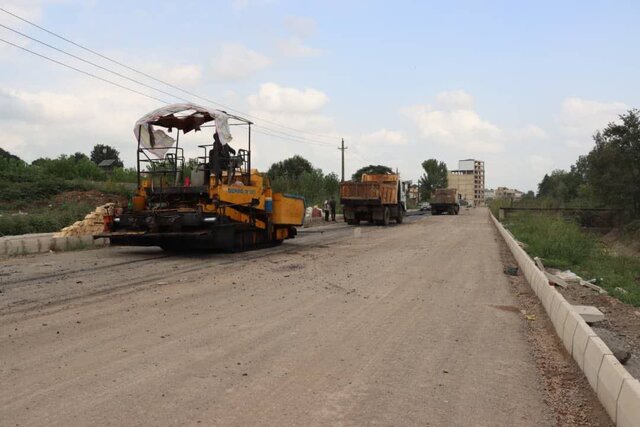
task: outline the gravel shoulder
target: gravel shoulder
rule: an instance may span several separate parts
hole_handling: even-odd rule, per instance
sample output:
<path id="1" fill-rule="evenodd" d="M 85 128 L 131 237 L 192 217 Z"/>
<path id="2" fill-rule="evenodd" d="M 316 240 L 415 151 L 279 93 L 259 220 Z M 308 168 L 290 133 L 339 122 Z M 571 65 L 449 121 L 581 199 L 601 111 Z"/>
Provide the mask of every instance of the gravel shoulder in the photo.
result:
<path id="1" fill-rule="evenodd" d="M 503 274 L 504 250 L 485 209 L 463 210 L 459 216 L 416 217 L 397 227 L 340 227 L 320 233 L 310 233 L 276 248 L 239 254 L 168 256 L 155 249 L 119 248 L 18 258 L 0 261 L 0 390 L 1 424 L 8 425 L 196 425 L 433 425 L 540 426 L 557 424 L 557 408 L 548 403 L 547 384 L 520 308 L 521 302 L 509 278 Z"/>

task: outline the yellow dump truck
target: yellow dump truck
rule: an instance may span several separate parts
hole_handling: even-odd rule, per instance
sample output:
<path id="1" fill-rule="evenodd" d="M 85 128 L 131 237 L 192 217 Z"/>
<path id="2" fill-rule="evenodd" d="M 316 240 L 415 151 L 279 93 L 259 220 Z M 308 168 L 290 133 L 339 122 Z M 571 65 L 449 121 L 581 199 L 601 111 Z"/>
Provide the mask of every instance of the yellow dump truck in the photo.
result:
<path id="1" fill-rule="evenodd" d="M 399 174 L 363 174 L 360 182 L 342 182 L 340 188 L 340 201 L 343 207 L 344 220 L 349 224 L 356 225 L 362 221 L 366 221 L 380 225 L 388 225 L 392 219 L 401 224 L 406 211 L 406 196 Z"/>
<path id="2" fill-rule="evenodd" d="M 174 104 L 151 112 L 136 122 L 138 189 L 129 207 L 118 209 L 105 217 L 105 231 L 94 238 L 109 238 L 112 245 L 147 246 L 158 246 L 170 251 L 187 249 L 242 250 L 279 243 L 296 235 L 296 226 L 302 225 L 305 210 L 303 197 L 272 192 L 268 176 L 251 168 L 251 122 L 243 118 L 192 104 Z M 211 123 L 205 128 L 213 130 L 211 143 L 198 146 L 203 154 L 195 160 L 186 163 L 180 137 L 193 131 L 201 131 L 205 123 Z M 246 126 L 248 138 L 247 149 L 234 150 L 229 143 L 231 139 L 230 126 Z"/>
<path id="3" fill-rule="evenodd" d="M 436 189 L 430 201 L 432 215 L 439 215 L 445 212 L 449 213 L 451 215 L 458 215 L 460 207 L 460 195 L 455 188 L 440 189 Z"/>

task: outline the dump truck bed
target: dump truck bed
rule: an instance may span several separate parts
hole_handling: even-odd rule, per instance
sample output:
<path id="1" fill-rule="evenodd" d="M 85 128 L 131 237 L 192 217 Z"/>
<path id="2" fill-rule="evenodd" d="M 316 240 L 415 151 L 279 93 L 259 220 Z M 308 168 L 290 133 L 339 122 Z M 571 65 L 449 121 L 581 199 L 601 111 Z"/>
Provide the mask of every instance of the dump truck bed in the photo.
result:
<path id="1" fill-rule="evenodd" d="M 435 194 L 431 201 L 431 205 L 438 204 L 448 205 L 457 203 L 457 189 L 436 189 Z"/>
<path id="2" fill-rule="evenodd" d="M 356 202 L 371 204 L 393 204 L 397 203 L 397 184 L 373 182 L 346 182 L 341 184 L 340 191 L 341 203 Z"/>

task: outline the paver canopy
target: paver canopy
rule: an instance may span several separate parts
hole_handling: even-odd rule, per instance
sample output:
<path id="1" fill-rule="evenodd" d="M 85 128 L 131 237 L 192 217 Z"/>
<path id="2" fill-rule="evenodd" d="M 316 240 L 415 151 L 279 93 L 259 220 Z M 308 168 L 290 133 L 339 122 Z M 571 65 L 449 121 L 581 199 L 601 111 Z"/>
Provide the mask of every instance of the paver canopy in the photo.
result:
<path id="1" fill-rule="evenodd" d="M 155 110 L 141 117 L 135 124 L 134 133 L 140 144 L 157 158 L 163 158 L 167 150 L 175 144 L 176 139 L 163 130 L 155 127 L 166 128 L 170 130 L 174 128 L 185 133 L 192 131 L 199 131 L 201 125 L 211 121 L 215 122 L 216 130 L 223 144 L 228 144 L 232 139 L 228 123 L 229 116 L 223 111 L 212 109 L 189 103 L 181 103 L 168 105 Z"/>

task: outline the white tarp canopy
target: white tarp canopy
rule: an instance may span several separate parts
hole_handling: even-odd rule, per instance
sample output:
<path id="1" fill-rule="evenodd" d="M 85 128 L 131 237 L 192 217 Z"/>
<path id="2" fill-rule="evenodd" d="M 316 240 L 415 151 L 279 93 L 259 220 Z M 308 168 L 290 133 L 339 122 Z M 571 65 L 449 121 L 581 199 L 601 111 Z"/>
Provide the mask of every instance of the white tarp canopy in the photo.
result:
<path id="1" fill-rule="evenodd" d="M 155 110 L 145 115 L 136 122 L 134 129 L 134 133 L 140 144 L 158 158 L 163 158 L 168 149 L 174 145 L 176 140 L 161 129 L 156 129 L 153 124 L 164 123 L 171 123 L 162 127 L 174 127 L 186 133 L 191 130 L 199 130 L 199 124 L 214 120 L 218 135 L 222 144 L 228 144 L 232 139 L 228 123 L 228 115 L 221 111 L 204 107 L 189 103 L 180 104 L 172 104 Z"/>

